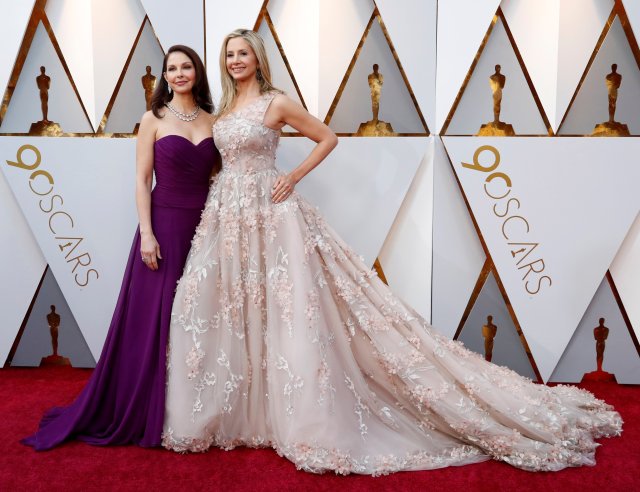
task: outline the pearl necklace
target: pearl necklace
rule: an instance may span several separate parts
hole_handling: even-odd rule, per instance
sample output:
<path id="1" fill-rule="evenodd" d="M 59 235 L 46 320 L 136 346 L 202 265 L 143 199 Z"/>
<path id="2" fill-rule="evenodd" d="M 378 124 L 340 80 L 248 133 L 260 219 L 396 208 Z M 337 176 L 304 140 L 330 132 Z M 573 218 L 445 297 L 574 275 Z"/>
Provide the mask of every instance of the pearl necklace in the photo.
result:
<path id="1" fill-rule="evenodd" d="M 183 121 L 188 122 L 195 120 L 197 118 L 201 108 L 197 104 L 194 110 L 190 113 L 184 113 L 179 111 L 175 108 L 169 103 L 166 103 L 165 106 L 172 112 L 174 116 Z"/>

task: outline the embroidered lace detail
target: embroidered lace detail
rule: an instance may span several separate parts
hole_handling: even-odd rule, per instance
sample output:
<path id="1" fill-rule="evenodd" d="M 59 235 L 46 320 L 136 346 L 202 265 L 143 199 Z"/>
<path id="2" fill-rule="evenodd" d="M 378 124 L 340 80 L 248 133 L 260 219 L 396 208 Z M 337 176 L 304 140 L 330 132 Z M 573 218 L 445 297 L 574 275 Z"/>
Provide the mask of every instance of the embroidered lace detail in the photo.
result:
<path id="1" fill-rule="evenodd" d="M 612 408 L 589 393 L 571 386 L 548 387 L 532 383 L 509 369 L 485 362 L 484 357 L 441 335 L 396 296 L 324 221 L 318 211 L 295 192 L 283 203 L 273 204 L 270 191 L 280 172 L 274 165 L 279 133 L 263 125 L 264 115 L 275 95 L 269 92 L 239 111 L 217 119 L 213 136 L 223 158 L 223 169 L 213 181 L 173 305 L 167 375 L 167 405 L 163 445 L 177 451 L 204 451 L 214 445 L 228 450 L 236 446 L 271 447 L 304 470 L 314 472 L 386 474 L 394 471 L 437 468 L 494 458 L 528 470 L 552 470 L 594 463 L 595 439 L 621 434 L 622 420 Z"/>

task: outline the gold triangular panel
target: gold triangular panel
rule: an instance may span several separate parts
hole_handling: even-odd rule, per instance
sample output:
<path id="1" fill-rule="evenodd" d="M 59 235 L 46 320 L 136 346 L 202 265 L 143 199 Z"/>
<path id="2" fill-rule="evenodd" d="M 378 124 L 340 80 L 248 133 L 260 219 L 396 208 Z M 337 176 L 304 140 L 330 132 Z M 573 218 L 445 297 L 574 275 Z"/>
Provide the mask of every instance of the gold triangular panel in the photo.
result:
<path id="1" fill-rule="evenodd" d="M 51 269 L 48 269 L 34 300 L 30 314 L 13 355 L 10 365 L 28 367 L 70 365 L 74 367 L 95 367 L 95 361 L 87 344 L 59 287 Z"/>
<path id="2" fill-rule="evenodd" d="M 487 278 L 457 338 L 469 349 L 486 356 L 487 350 L 491 352 L 491 361 L 497 364 L 506 366 L 524 376 L 537 381 L 536 373 L 523 344 L 523 339 L 514 324 L 495 277 L 491 272 Z M 488 317 L 493 317 L 491 322 L 496 328 L 492 338 L 492 328 L 489 324 Z M 489 339 L 493 339 L 493 347 L 489 349 Z"/>
<path id="3" fill-rule="evenodd" d="M 376 136 L 412 135 L 428 135 L 429 131 L 419 110 L 384 27 L 381 17 L 376 9 L 369 23 L 325 121 L 336 133 L 344 135 Z"/>
<path id="4" fill-rule="evenodd" d="M 499 10 L 484 40 L 450 113 L 442 133 L 448 135 L 472 135 L 481 134 L 487 136 L 537 135 L 549 135 L 549 127 L 541 105 L 533 90 L 530 80 L 502 14 Z"/>
<path id="5" fill-rule="evenodd" d="M 640 135 L 640 121 L 637 116 L 640 112 L 640 70 L 638 66 L 638 60 L 634 54 L 620 17 L 616 16 L 610 25 L 601 45 L 597 48 L 594 56 L 580 84 L 558 131 L 559 135 L 576 135 L 623 136 L 626 130 L 629 135 Z M 607 124 L 611 118 L 617 124 Z"/>
<path id="6" fill-rule="evenodd" d="M 139 122 L 143 113 L 147 110 L 146 97 L 150 96 L 156 84 L 160 82 L 164 54 L 149 20 L 145 19 L 143 26 L 129 57 L 106 113 L 102 120 L 101 127 L 107 133 L 132 133 Z M 145 89 L 145 84 L 150 92 L 148 94 Z M 151 68 L 147 75 L 147 67 Z"/>
<path id="7" fill-rule="evenodd" d="M 4 102 L 6 109 L 0 130 L 4 134 L 20 134 L 42 132 L 38 134 L 83 133 L 94 133 L 63 59 L 58 56 L 57 43 L 51 31 L 45 27 L 46 17 L 38 23 L 15 86 L 8 100 Z M 50 124 L 57 123 L 57 127 Z"/>

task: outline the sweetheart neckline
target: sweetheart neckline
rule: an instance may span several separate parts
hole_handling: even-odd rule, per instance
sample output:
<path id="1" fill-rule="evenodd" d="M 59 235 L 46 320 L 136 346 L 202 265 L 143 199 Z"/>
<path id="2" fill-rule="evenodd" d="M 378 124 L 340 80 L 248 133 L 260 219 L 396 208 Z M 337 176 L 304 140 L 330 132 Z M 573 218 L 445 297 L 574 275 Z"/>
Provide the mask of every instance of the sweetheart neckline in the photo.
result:
<path id="1" fill-rule="evenodd" d="M 177 137 L 182 139 L 188 142 L 194 147 L 198 147 L 203 143 L 208 140 L 213 138 L 212 136 L 206 137 L 197 143 L 197 144 L 193 142 L 188 138 L 182 135 L 176 134 L 168 134 L 156 140 L 155 140 L 154 144 L 159 142 L 169 137 Z"/>

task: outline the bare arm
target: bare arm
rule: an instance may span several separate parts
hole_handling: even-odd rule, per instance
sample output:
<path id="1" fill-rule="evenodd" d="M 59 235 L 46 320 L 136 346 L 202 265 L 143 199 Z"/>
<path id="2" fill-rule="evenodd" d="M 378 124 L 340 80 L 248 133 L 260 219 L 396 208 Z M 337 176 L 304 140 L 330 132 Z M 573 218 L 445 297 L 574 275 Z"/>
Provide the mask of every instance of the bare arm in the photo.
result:
<path id="1" fill-rule="evenodd" d="M 146 265 L 153 270 L 158 270 L 157 258 L 161 258 L 160 249 L 153 233 L 151 221 L 151 189 L 153 176 L 154 146 L 156 131 L 156 119 L 150 111 L 143 115 L 137 136 L 136 157 L 136 202 L 140 227 L 141 243 L 141 254 L 143 259 L 147 258 Z"/>
<path id="2" fill-rule="evenodd" d="M 286 123 L 308 138 L 318 143 L 304 161 L 290 173 L 277 179 L 272 190 L 272 198 L 275 203 L 283 202 L 291 193 L 295 185 L 305 176 L 325 159 L 328 154 L 334 149 L 338 142 L 336 135 L 329 127 L 310 114 L 299 104 L 284 95 L 277 95 L 273 101 L 265 118 L 265 124 L 272 128 L 282 128 Z"/>

